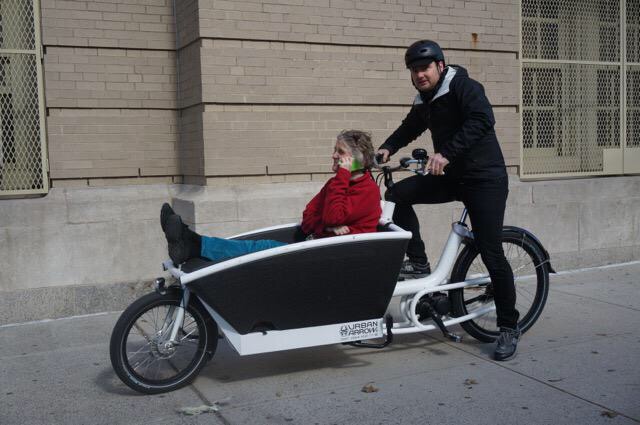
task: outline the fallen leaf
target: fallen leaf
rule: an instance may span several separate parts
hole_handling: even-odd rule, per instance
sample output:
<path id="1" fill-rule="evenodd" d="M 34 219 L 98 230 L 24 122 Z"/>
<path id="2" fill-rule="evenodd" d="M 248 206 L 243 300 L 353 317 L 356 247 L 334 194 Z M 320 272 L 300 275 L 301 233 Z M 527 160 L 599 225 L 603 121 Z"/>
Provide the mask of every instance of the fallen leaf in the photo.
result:
<path id="1" fill-rule="evenodd" d="M 560 378 L 556 379 L 548 379 L 548 382 L 558 382 L 563 381 L 563 378 Z"/>
<path id="2" fill-rule="evenodd" d="M 365 393 L 370 393 L 377 392 L 380 390 L 372 384 L 368 384 L 364 386 L 363 386 L 361 390 L 361 391 Z"/>
<path id="3" fill-rule="evenodd" d="M 610 411 L 602 411 L 601 414 L 601 416 L 610 418 L 614 418 L 619 415 L 618 414 L 614 412 Z"/>
<path id="4" fill-rule="evenodd" d="M 479 383 L 474 379 L 467 379 L 464 381 L 464 385 L 474 385 Z"/>

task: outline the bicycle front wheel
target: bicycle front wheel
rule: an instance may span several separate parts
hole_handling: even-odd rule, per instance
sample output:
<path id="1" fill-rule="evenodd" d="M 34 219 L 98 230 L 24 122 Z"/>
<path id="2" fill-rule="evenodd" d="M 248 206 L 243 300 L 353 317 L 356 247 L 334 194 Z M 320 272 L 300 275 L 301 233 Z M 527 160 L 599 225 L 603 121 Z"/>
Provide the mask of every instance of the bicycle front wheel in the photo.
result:
<path id="1" fill-rule="evenodd" d="M 502 244 L 505 255 L 513 271 L 516 294 L 516 308 L 520 313 L 518 325 L 523 333 L 530 329 L 539 317 L 546 302 L 549 289 L 549 273 L 545 258 L 538 248 L 536 244 L 524 235 L 513 230 L 503 230 L 502 239 Z M 490 282 L 479 284 L 449 291 L 452 304 L 453 314 L 457 317 L 463 316 L 483 307 L 493 305 L 493 288 Z M 477 249 L 474 245 L 468 245 L 461 253 L 455 265 L 452 273 L 451 282 L 459 282 L 479 278 L 488 278 L 489 274 L 483 262 Z M 496 315 L 494 310 L 488 313 L 460 324 L 464 330 L 475 338 L 483 342 L 491 342 L 496 340 L 499 334 L 499 330 L 496 325 Z"/>
<path id="2" fill-rule="evenodd" d="M 181 295 L 175 291 L 164 295 L 152 293 L 142 297 L 132 304 L 122 313 L 113 330 L 110 343 L 110 355 L 113 368 L 120 379 L 131 388 L 142 393 L 153 394 L 175 390 L 190 383 L 213 354 L 217 344 L 217 326 L 196 300 L 192 300 L 184 313 L 184 319 L 176 338 L 176 343 L 169 343 L 170 335 L 181 303 Z"/>

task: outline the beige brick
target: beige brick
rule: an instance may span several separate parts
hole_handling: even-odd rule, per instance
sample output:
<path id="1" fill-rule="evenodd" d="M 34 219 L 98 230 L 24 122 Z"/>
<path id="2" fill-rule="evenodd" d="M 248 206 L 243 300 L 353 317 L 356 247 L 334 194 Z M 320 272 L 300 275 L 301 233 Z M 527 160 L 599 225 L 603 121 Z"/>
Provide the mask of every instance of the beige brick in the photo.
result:
<path id="1" fill-rule="evenodd" d="M 160 6 L 153 0 L 127 0 L 103 2 L 80 1 L 41 0 L 43 40 L 44 45 L 127 47 L 171 50 L 175 49 L 175 31 L 168 26 L 173 24 L 173 7 L 163 0 Z M 149 26 L 141 28 L 141 22 Z"/>
<path id="2" fill-rule="evenodd" d="M 61 102 L 69 103 L 64 99 L 74 98 L 76 104 L 87 106 L 124 107 L 135 106 L 124 102 L 95 102 L 95 98 L 104 99 L 150 99 L 153 92 L 162 93 L 158 97 L 164 100 L 163 107 L 176 107 L 176 97 L 174 55 L 167 52 L 138 51 L 135 56 L 116 54 L 103 49 L 54 48 L 46 51 L 44 68 L 50 78 L 52 72 L 65 72 L 63 80 L 67 83 L 74 83 L 74 86 L 64 86 L 69 92 L 60 91 L 54 80 L 45 82 L 47 107 L 57 107 L 62 106 Z M 150 82 L 141 82 L 143 74 Z M 106 85 L 103 81 L 109 81 Z M 168 82 L 162 85 L 162 81 Z"/>
<path id="3" fill-rule="evenodd" d="M 305 45 L 284 43 L 278 44 L 244 42 L 241 49 L 221 47 L 202 47 L 203 64 L 202 69 L 203 101 L 265 103 L 346 103 L 397 104 L 411 102 L 415 92 L 407 82 L 408 75 L 402 64 L 403 49 L 362 47 L 349 51 L 347 47 L 323 46 L 323 51 L 316 51 Z M 486 83 L 487 94 L 496 105 L 518 103 L 512 93 L 517 93 L 517 60 L 514 54 L 452 51 L 448 61 L 466 66 L 473 78 Z M 205 65 L 213 59 L 227 63 L 235 62 L 238 66 Z M 266 78 L 218 78 L 229 75 L 258 77 L 265 74 Z M 501 66 L 491 66 L 495 60 L 500 60 Z"/>
<path id="4" fill-rule="evenodd" d="M 446 41 L 445 48 L 469 48 L 469 36 L 473 31 L 479 35 L 479 42 L 473 48 L 508 51 L 516 51 L 518 47 L 517 37 L 500 38 L 490 37 L 496 28 L 505 27 L 517 28 L 518 16 L 518 3 L 511 0 L 505 2 L 476 0 L 467 2 L 439 3 L 440 7 L 429 6 L 430 2 L 403 5 L 371 2 L 349 2 L 333 2 L 330 7 L 323 7 L 317 2 L 267 4 L 245 1 L 223 2 L 199 2 L 200 36 L 310 42 L 326 42 L 350 44 L 403 46 L 428 34 L 438 33 L 438 38 Z M 444 26 L 434 24 L 436 16 L 451 16 L 457 19 Z M 181 42 L 182 46 L 197 38 L 198 34 L 193 32 Z M 489 19 L 496 21 L 488 25 L 481 25 L 478 20 Z M 243 12 L 238 14 L 228 11 Z"/>
<path id="5" fill-rule="evenodd" d="M 76 178 L 116 177 L 144 175 L 172 175 L 178 173 L 178 162 L 176 146 L 177 138 L 177 114 L 173 111 L 164 111 L 98 110 L 77 110 L 51 109 L 48 124 L 51 178 Z"/>

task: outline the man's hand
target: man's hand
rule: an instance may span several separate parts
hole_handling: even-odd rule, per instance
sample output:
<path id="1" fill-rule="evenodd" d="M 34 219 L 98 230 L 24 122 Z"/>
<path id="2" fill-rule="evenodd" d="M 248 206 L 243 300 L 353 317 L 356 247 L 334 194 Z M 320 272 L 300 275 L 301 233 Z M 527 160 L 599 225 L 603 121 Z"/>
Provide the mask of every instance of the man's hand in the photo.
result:
<path id="1" fill-rule="evenodd" d="M 390 151 L 386 149 L 379 149 L 376 154 L 377 155 L 382 155 L 382 160 L 378 162 L 381 164 L 385 163 L 389 161 L 390 153 Z"/>
<path id="2" fill-rule="evenodd" d="M 427 164 L 427 168 L 432 175 L 444 175 L 444 167 L 449 164 L 449 160 L 444 157 L 441 154 L 437 153 L 430 157 L 429 158 Z"/>
<path id="3" fill-rule="evenodd" d="M 328 232 L 332 232 L 336 235 L 344 235 L 350 233 L 350 230 L 348 226 L 344 225 L 342 226 L 334 227 L 330 227 L 326 228 L 327 233 Z"/>

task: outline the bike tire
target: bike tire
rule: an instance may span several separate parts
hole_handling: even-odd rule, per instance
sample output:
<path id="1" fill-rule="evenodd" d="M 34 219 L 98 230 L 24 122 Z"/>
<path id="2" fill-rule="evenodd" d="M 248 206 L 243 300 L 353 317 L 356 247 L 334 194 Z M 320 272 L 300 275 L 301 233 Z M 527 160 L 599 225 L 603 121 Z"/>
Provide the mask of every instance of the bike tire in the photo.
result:
<path id="1" fill-rule="evenodd" d="M 110 356 L 112 365 L 118 377 L 129 387 L 144 394 L 154 394 L 172 391 L 190 383 L 213 355 L 217 346 L 218 330 L 215 322 L 196 299 L 192 298 L 185 312 L 185 318 L 177 339 L 181 341 L 174 351 L 165 347 L 163 338 L 167 337 L 171 329 L 170 322 L 175 311 L 180 307 L 181 291 L 171 291 L 166 294 L 150 293 L 138 299 L 124 311 L 114 326 L 110 342 Z M 155 367 L 156 376 L 150 376 Z M 146 365 L 143 373 L 141 365 Z"/>
<path id="2" fill-rule="evenodd" d="M 514 273 L 514 281 L 516 289 L 516 307 L 520 313 L 518 325 L 523 333 L 530 329 L 539 317 L 545 305 L 549 289 L 549 267 L 545 257 L 535 243 L 522 233 L 511 230 L 503 230 L 502 237 L 502 242 L 505 255 Z M 477 308 L 493 302 L 491 283 L 483 285 L 471 286 L 449 291 L 453 315 L 457 317 L 463 316 Z M 451 282 L 461 282 L 471 278 L 488 276 L 488 272 L 481 259 L 475 244 L 471 243 L 465 247 L 456 261 L 451 276 Z M 495 310 L 494 312 L 461 323 L 462 328 L 469 334 L 476 339 L 483 342 L 494 342 L 500 333 L 496 325 Z"/>

